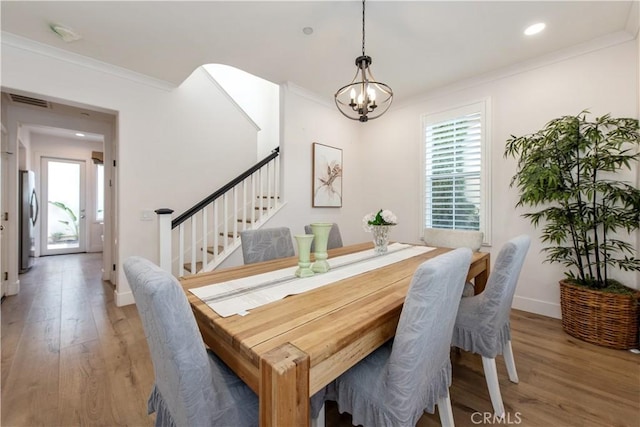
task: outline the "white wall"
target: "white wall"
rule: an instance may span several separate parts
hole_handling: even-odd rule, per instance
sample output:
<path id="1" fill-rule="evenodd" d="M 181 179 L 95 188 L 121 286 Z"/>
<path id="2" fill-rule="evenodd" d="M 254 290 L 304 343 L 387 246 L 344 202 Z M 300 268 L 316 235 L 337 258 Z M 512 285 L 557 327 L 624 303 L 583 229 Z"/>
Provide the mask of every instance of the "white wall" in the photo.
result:
<path id="1" fill-rule="evenodd" d="M 208 64 L 203 66 L 230 96 L 256 124 L 260 129 L 257 139 L 257 161 L 261 160 L 269 155 L 273 149 L 279 146 L 280 139 L 279 118 L 280 91 L 278 85 L 233 67 L 220 64 Z"/>
<path id="2" fill-rule="evenodd" d="M 256 132 L 254 127 L 211 82 L 204 70 L 198 69 L 177 89 L 127 71 L 2 33 L 2 88 L 26 91 L 44 97 L 94 106 L 117 113 L 117 183 L 118 199 L 115 207 L 118 219 L 117 235 L 118 253 L 116 261 L 118 268 L 116 302 L 120 305 L 134 302 L 121 267 L 124 260 L 131 255 L 141 255 L 157 262 L 157 220 L 141 221 L 142 212 L 163 207 L 171 208 L 180 213 L 255 163 L 256 153 Z"/>
<path id="3" fill-rule="evenodd" d="M 364 182 L 362 163 L 357 154 L 360 150 L 359 132 L 362 127 L 361 123 L 345 119 L 336 109 L 334 105 L 305 90 L 290 83 L 280 86 L 282 103 L 281 118 L 282 140 L 280 146 L 283 187 L 282 199 L 286 204 L 278 214 L 267 222 L 266 227 L 289 227 L 292 235 L 304 233 L 304 225 L 313 222 L 334 222 L 339 225 L 344 244 L 358 243 L 371 238 L 362 231 L 361 220 L 366 212 L 362 211 L 363 197 L 360 190 Z M 343 149 L 343 206 L 339 208 L 312 208 L 312 144 L 315 142 Z M 221 264 L 220 268 L 243 264 L 241 249 L 237 251 Z M 297 252 L 294 238 L 294 247 Z"/>
<path id="4" fill-rule="evenodd" d="M 282 173 L 284 178 L 282 195 L 287 204 L 279 214 L 268 223 L 269 227 L 285 226 L 291 229 L 292 235 L 304 233 L 304 225 L 313 222 L 336 222 L 340 228 L 344 243 L 349 244 L 362 241 L 359 234 L 360 225 L 362 197 L 360 189 L 363 182 L 362 163 L 358 157 L 360 123 L 347 120 L 330 104 L 301 88 L 289 83 L 281 86 L 282 108 L 282 125 L 283 134 L 280 148 Z M 312 144 L 315 142 L 343 149 L 343 206 L 339 208 L 312 208 Z"/>
<path id="5" fill-rule="evenodd" d="M 394 237 L 404 241 L 417 241 L 420 235 L 421 205 L 420 185 L 422 177 L 420 160 L 422 139 L 420 119 L 422 115 L 490 97 L 492 101 L 491 209 L 493 242 L 490 251 L 495 258 L 500 248 L 509 238 L 525 233 L 532 237 L 532 244 L 524 266 L 514 302 L 514 307 L 556 317 L 560 317 L 558 280 L 563 277 L 563 266 L 543 264 L 538 230 L 533 229 L 527 220 L 520 216 L 525 210 L 516 208 L 517 190 L 508 187 L 516 168 L 515 160 L 503 158 L 505 142 L 511 134 L 522 135 L 540 130 L 550 119 L 563 115 L 574 115 L 587 108 L 595 115 L 610 113 L 614 116 L 638 117 L 638 41 L 632 40 L 597 50 L 551 61 L 530 63 L 527 68 L 463 83 L 437 91 L 403 107 L 392 108 L 384 117 L 367 125 L 360 136 L 362 149 L 357 153 L 362 164 L 360 172 L 367 178 L 361 189 L 367 203 L 393 210 L 399 218 Z M 620 177 L 631 182 L 636 182 L 637 169 Z M 639 287 L 635 275 L 626 275 L 629 286 Z"/>

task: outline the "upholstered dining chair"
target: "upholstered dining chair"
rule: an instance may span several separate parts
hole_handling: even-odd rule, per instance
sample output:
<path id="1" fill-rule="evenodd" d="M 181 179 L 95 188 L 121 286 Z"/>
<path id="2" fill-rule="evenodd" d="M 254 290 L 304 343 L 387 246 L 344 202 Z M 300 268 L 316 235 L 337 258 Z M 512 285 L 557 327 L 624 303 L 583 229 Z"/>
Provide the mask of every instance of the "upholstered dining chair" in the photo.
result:
<path id="1" fill-rule="evenodd" d="M 459 248 L 467 247 L 475 252 L 479 251 L 482 245 L 484 237 L 484 233 L 480 231 L 468 230 L 436 229 L 437 228 L 425 228 L 423 238 L 426 245 L 434 247 Z M 475 293 L 474 284 L 470 282 L 466 282 L 463 292 L 463 297 L 473 296 Z"/>
<path id="2" fill-rule="evenodd" d="M 148 413 L 156 413 L 156 426 L 211 426 L 215 425 L 256 426 L 258 422 L 258 399 L 253 391 L 211 352 L 206 350 L 185 294 L 175 278 L 146 259 L 138 257 L 129 257 L 124 264 L 124 271 L 133 293 L 146 335 L 154 368 L 155 383 L 148 401 Z"/>
<path id="3" fill-rule="evenodd" d="M 328 239 L 327 245 L 327 249 L 339 248 L 343 247 L 343 243 L 341 235 L 338 224 L 334 223 L 331 228 Z M 312 230 L 310 225 L 305 225 L 304 228 L 306 234 L 313 234 Z M 311 252 L 314 252 L 314 248 L 315 246 L 313 241 L 311 247 Z"/>
<path id="4" fill-rule="evenodd" d="M 286 227 L 280 227 L 276 228 L 264 228 L 253 230 L 248 230 L 240 232 L 242 250 L 244 263 L 248 264 L 271 260 L 295 255 L 290 229 Z"/>
<path id="5" fill-rule="evenodd" d="M 496 368 L 495 357 L 503 353 L 510 381 L 517 383 L 518 379 L 511 343 L 509 316 L 515 290 L 521 269 L 530 244 L 530 238 L 524 234 L 509 241 L 501 248 L 489 277 L 485 291 L 477 295 L 461 299 L 453 332 L 452 346 L 481 355 L 485 377 L 494 411 L 497 416 L 504 416 L 504 407 L 500 391 Z"/>
<path id="6" fill-rule="evenodd" d="M 241 427 L 258 425 L 258 399 L 254 392 L 212 352 L 205 347 L 184 291 L 174 277 L 146 259 L 139 257 L 129 257 L 124 264 L 124 271 L 133 292 L 148 343 L 154 368 L 155 383 L 148 401 L 148 413 L 156 413 L 156 426 L 228 426 Z M 323 407 L 325 390 L 323 389 L 311 398 L 311 414 L 313 421 L 317 419 Z"/>
<path id="7" fill-rule="evenodd" d="M 471 250 L 462 247 L 420 264 L 412 278 L 392 344 L 381 347 L 336 379 L 326 400 L 337 400 L 339 411 L 352 413 L 353 425 L 374 426 L 414 426 L 425 410 L 433 414 L 436 404 L 443 425 L 454 425 L 449 390 L 451 382 L 450 339 L 464 282 L 471 261 Z"/>

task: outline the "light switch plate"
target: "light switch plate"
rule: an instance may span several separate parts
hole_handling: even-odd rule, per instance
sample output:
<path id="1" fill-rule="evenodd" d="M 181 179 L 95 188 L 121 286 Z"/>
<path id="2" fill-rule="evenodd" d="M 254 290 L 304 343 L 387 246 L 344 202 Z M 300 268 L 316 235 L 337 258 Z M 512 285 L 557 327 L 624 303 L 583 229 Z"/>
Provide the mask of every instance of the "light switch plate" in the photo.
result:
<path id="1" fill-rule="evenodd" d="M 143 210 L 141 213 L 141 218 L 139 218 L 143 221 L 151 221 L 154 219 L 155 215 L 153 211 L 149 210 Z"/>

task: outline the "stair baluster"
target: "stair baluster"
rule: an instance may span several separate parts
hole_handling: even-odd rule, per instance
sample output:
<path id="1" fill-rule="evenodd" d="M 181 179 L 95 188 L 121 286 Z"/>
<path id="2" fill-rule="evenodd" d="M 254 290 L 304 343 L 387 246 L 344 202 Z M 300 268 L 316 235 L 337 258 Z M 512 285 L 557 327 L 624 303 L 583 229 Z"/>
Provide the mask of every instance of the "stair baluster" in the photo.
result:
<path id="1" fill-rule="evenodd" d="M 159 260 L 162 268 L 175 274 L 179 277 L 203 271 L 210 271 L 218 265 L 240 245 L 240 231 L 259 227 L 281 207 L 279 193 L 279 149 L 276 149 L 267 157 L 172 221 L 170 209 L 158 209 L 159 225 Z M 219 241 L 221 235 L 224 241 Z M 177 241 L 174 246 L 174 237 Z"/>

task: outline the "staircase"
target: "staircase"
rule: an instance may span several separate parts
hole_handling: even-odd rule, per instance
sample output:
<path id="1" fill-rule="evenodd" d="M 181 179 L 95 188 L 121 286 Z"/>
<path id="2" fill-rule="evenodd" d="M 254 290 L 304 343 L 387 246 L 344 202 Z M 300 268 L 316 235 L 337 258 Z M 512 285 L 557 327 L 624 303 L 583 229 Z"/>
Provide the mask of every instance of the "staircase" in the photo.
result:
<path id="1" fill-rule="evenodd" d="M 172 210 L 168 209 L 155 210 L 159 216 L 160 266 L 178 277 L 212 270 L 222 262 L 241 245 L 240 231 L 259 228 L 282 207 L 279 194 L 279 149 L 275 148 L 270 155 L 182 214 L 171 220 Z"/>

